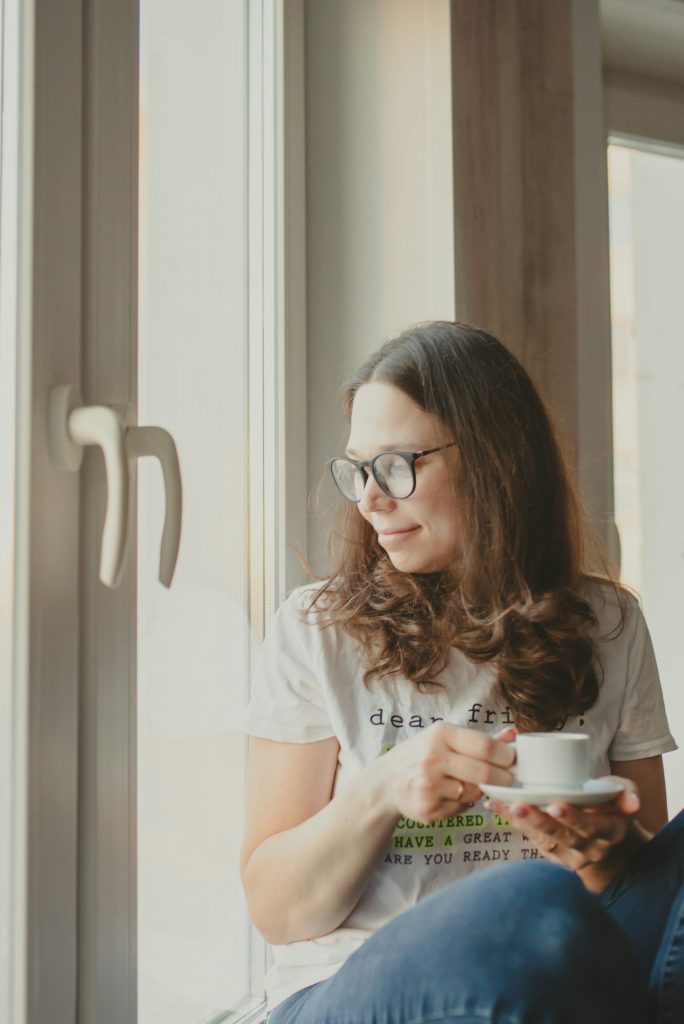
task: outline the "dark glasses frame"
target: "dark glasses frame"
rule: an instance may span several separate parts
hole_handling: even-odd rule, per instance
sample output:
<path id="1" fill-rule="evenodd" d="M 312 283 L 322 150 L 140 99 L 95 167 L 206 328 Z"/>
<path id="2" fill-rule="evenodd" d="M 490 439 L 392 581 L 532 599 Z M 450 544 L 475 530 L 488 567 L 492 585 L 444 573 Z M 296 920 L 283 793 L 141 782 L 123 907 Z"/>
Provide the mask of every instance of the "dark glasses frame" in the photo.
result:
<path id="1" fill-rule="evenodd" d="M 337 487 L 344 498 L 354 503 L 358 503 L 360 498 L 353 498 L 344 492 L 335 474 L 334 468 L 335 464 L 344 463 L 349 463 L 362 473 L 364 490 L 370 474 L 382 491 L 394 500 L 404 500 L 414 493 L 416 486 L 416 480 L 415 463 L 418 459 L 456 445 L 456 441 L 444 445 L 416 452 L 411 452 L 395 450 L 381 452 L 369 460 L 355 460 L 345 456 L 338 456 L 329 460 L 326 464 Z M 408 494 L 399 497 L 392 493 L 381 481 L 376 474 L 375 467 L 377 460 L 388 455 L 396 455 L 404 459 L 412 474 L 412 485 Z"/>

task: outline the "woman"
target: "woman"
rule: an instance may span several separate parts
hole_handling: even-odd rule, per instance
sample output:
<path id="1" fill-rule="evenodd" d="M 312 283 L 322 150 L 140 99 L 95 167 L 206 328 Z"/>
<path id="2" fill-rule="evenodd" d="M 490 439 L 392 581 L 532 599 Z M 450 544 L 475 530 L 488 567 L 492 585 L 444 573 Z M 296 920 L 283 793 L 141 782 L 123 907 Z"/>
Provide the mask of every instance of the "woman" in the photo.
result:
<path id="1" fill-rule="evenodd" d="M 275 950 L 269 993 L 272 1024 L 415 1024 L 447 1020 L 624 1022 L 645 1020 L 646 982 L 681 874 L 681 821 L 652 837 L 667 821 L 661 754 L 676 747 L 667 725 L 653 652 L 638 603 L 615 583 L 590 576 L 583 564 L 581 516 L 548 414 L 524 369 L 496 338 L 464 325 L 435 321 L 408 330 L 372 355 L 345 389 L 350 431 L 346 454 L 330 462 L 342 498 L 329 579 L 296 590 L 278 611 L 263 647 L 247 721 L 250 743 L 250 782 L 242 874 L 253 922 Z M 482 784 L 511 785 L 515 730 L 585 731 L 592 738 L 592 776 L 617 775 L 626 787 L 617 799 L 597 807 L 507 805 L 482 801 Z M 658 884 L 647 866 L 657 852 Z M 639 901 L 647 893 L 648 927 Z"/>

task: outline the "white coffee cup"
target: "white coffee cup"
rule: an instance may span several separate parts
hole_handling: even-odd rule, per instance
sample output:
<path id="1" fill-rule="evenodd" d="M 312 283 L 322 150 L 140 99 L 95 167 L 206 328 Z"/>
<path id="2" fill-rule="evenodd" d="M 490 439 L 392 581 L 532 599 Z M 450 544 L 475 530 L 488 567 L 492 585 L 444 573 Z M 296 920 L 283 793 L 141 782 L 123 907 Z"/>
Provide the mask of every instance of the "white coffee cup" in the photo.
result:
<path id="1" fill-rule="evenodd" d="M 581 788 L 590 777 L 589 737 L 581 733 L 565 733 L 557 732 L 536 732 L 519 734 L 514 744 L 516 751 L 516 762 L 511 770 L 518 782 L 525 787 L 542 787 L 563 790 L 573 790 Z"/>

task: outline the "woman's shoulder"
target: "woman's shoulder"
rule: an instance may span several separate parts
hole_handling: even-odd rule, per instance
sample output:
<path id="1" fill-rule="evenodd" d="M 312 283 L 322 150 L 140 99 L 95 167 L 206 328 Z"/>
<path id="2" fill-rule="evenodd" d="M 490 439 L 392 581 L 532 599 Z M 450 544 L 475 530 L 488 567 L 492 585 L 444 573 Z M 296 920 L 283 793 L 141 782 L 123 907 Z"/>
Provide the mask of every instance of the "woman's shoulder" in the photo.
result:
<path id="1" fill-rule="evenodd" d="M 292 589 L 278 609 L 277 618 L 285 625 L 291 625 L 294 629 L 298 624 L 305 627 L 319 627 L 311 631 L 316 634 L 337 634 L 341 628 L 334 617 L 330 615 L 331 600 L 333 596 L 331 582 L 325 579 L 305 583 Z"/>
<path id="2" fill-rule="evenodd" d="M 326 597 L 330 584 L 327 579 L 306 582 L 292 589 L 280 606 L 279 611 L 286 611 L 292 616 L 296 616 L 303 621 L 318 621 L 324 616 L 327 604 Z"/>
<path id="3" fill-rule="evenodd" d="M 268 632 L 274 642 L 299 650 L 301 656 L 311 662 L 327 664 L 331 662 L 342 664 L 350 656 L 355 666 L 360 661 L 355 639 L 337 618 L 331 608 L 332 595 L 329 581 L 322 580 L 303 584 L 293 589 L 279 607 L 271 627 Z"/>

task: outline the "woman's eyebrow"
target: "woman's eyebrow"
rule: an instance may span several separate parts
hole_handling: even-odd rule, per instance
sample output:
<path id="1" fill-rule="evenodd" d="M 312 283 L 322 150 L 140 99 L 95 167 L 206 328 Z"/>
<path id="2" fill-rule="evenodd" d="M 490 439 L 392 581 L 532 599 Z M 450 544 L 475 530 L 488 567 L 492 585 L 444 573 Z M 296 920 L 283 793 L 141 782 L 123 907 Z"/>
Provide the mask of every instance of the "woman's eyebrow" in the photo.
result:
<path id="1" fill-rule="evenodd" d="M 410 451 L 410 452 L 423 450 L 420 446 L 412 442 L 400 442 L 396 443 L 388 443 L 378 448 L 376 454 L 389 451 Z M 344 453 L 350 457 L 359 458 L 359 454 L 353 449 L 347 448 Z"/>

